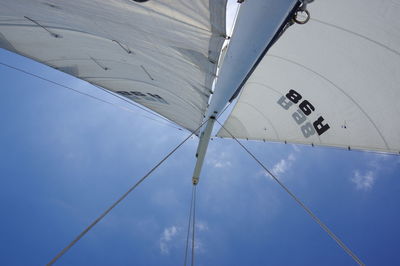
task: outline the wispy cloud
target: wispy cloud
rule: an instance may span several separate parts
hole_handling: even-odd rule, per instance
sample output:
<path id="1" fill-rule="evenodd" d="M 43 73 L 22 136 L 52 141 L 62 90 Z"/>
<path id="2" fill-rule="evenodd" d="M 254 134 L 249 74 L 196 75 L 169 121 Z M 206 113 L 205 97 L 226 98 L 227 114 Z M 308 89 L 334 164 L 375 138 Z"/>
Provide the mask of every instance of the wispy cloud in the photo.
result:
<path id="1" fill-rule="evenodd" d="M 195 247 L 196 252 L 199 253 L 204 253 L 205 251 L 204 245 L 202 241 L 200 239 L 196 239 L 194 249 Z"/>
<path id="2" fill-rule="evenodd" d="M 357 169 L 354 173 L 354 175 L 351 179 L 352 182 L 356 185 L 356 189 L 361 190 L 370 190 L 374 184 L 376 175 L 375 174 L 373 171 L 368 171 L 364 174 L 361 174 Z"/>
<path id="3" fill-rule="evenodd" d="M 180 228 L 176 226 L 173 226 L 165 228 L 160 238 L 159 245 L 161 254 L 169 254 L 170 250 L 170 243 L 176 236 L 180 230 Z"/>
<path id="4" fill-rule="evenodd" d="M 368 191 L 372 189 L 378 178 L 379 174 L 383 171 L 391 168 L 400 163 L 400 160 L 394 160 L 394 156 L 387 154 L 376 154 L 367 162 L 366 167 L 363 171 L 357 169 L 353 171 L 353 175 L 350 177 L 350 181 L 355 184 L 356 189 L 359 190 Z"/>
<path id="5" fill-rule="evenodd" d="M 170 250 L 177 247 L 177 242 L 184 243 L 183 235 L 182 232 L 181 227 L 174 225 L 169 227 L 164 228 L 164 230 L 160 237 L 159 241 L 159 245 L 161 254 L 166 255 L 170 254 Z M 202 221 L 196 221 L 196 233 L 204 232 L 209 230 L 207 223 Z M 199 252 L 204 252 L 205 250 L 204 245 L 198 235 L 197 235 L 195 243 L 195 249 Z"/>
<path id="6" fill-rule="evenodd" d="M 201 232 L 202 231 L 208 231 L 208 229 L 209 229 L 207 224 L 205 222 L 199 221 L 196 223 L 196 229 Z"/>
<path id="7" fill-rule="evenodd" d="M 210 165 L 215 168 L 224 168 L 232 166 L 232 164 L 227 153 L 225 152 L 221 152 L 223 153 L 210 153 L 210 156 L 206 162 L 209 166 Z"/>
<path id="8" fill-rule="evenodd" d="M 211 161 L 211 164 L 216 168 L 222 168 L 226 167 L 231 166 L 231 162 L 229 161 L 220 161 L 215 160 Z"/>
<path id="9" fill-rule="evenodd" d="M 275 175 L 279 175 L 284 173 L 288 170 L 289 170 L 296 158 L 295 157 L 293 153 L 290 153 L 287 158 L 283 159 L 282 159 L 273 166 L 272 171 Z"/>
<path id="10" fill-rule="evenodd" d="M 381 153 L 383 154 L 376 154 L 373 159 L 368 162 L 369 166 L 375 170 L 379 170 L 381 169 L 382 165 L 385 161 L 390 160 L 391 156 L 392 155 Z"/>
<path id="11" fill-rule="evenodd" d="M 295 152 L 300 152 L 300 150 L 299 145 L 295 144 L 291 144 L 291 146 Z"/>

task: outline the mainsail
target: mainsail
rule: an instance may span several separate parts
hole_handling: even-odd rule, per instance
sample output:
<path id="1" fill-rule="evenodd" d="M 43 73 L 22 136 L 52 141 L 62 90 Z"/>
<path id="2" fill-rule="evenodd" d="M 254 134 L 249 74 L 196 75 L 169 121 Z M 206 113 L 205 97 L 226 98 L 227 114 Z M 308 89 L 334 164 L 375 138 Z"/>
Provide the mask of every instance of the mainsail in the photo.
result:
<path id="1" fill-rule="evenodd" d="M 0 47 L 38 61 L 96 85 L 117 93 L 143 105 L 176 123 L 190 130 L 194 130 L 201 124 L 208 102 L 216 72 L 218 59 L 222 45 L 225 40 L 225 12 L 226 0 L 217 1 L 201 0 L 191 1 L 181 0 L 151 1 L 140 3 L 128 0 L 113 0 L 109 1 L 91 0 L 69 1 L 50 1 L 28 0 L 24 1 L 4 0 L 0 6 Z"/>
<path id="2" fill-rule="evenodd" d="M 225 128 L 237 138 L 257 140 L 286 142 L 341 147 L 351 149 L 373 150 L 392 153 L 400 153 L 400 106 L 398 102 L 400 98 L 400 30 L 398 24 L 398 16 L 400 9 L 400 1 L 370 1 L 354 0 L 348 1 L 315 1 L 307 6 L 312 18 L 304 25 L 295 25 L 289 28 L 268 52 L 246 83 L 231 114 L 224 124 Z M 217 136 L 224 137 L 232 136 L 222 127 Z"/>

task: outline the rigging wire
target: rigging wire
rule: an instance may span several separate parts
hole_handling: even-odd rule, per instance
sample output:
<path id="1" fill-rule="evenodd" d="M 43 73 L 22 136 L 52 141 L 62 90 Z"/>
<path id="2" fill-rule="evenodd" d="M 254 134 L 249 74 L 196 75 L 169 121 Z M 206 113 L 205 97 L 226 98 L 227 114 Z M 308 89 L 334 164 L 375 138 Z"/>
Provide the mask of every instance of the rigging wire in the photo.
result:
<path id="1" fill-rule="evenodd" d="M 265 165 L 250 151 L 246 147 L 226 128 L 217 120 L 216 120 L 219 125 L 240 145 L 263 169 L 287 192 L 310 216 L 337 244 L 349 255 L 350 255 L 355 262 L 362 266 L 366 266 L 341 240 L 311 211 L 303 202 L 284 185 Z"/>
<path id="2" fill-rule="evenodd" d="M 197 185 L 192 185 L 194 186 L 193 203 L 193 211 L 192 228 L 192 249 L 191 266 L 194 266 L 195 248 L 195 217 L 196 203 L 196 199 Z"/>
<path id="3" fill-rule="evenodd" d="M 68 86 L 46 78 L 20 68 L 12 66 L 6 63 L 0 62 L 0 65 L 7 67 L 42 80 L 64 88 L 93 99 L 113 106 L 125 111 L 137 113 L 137 112 L 131 109 L 102 99 L 84 92 L 73 88 Z M 110 92 L 103 88 L 94 84 L 90 83 L 100 89 L 120 99 L 125 101 L 134 106 L 162 119 L 168 122 L 168 124 L 148 116 L 142 115 L 148 119 L 174 128 L 179 130 L 183 130 L 182 129 L 171 124 L 173 123 L 167 119 L 140 106 L 126 99 L 122 98 L 122 96 L 117 95 Z"/>
<path id="4" fill-rule="evenodd" d="M 194 185 L 192 185 L 192 195 L 191 197 L 190 206 L 188 218 L 188 224 L 186 240 L 185 251 L 184 262 L 184 266 L 188 265 L 187 264 L 187 257 L 188 253 L 189 239 L 191 226 L 192 210 L 193 205 L 194 191 Z"/>
<path id="5" fill-rule="evenodd" d="M 192 184 L 192 193 L 189 211 L 188 219 L 188 223 L 186 239 L 185 247 L 184 266 L 188 265 L 187 264 L 188 252 L 189 247 L 189 243 L 191 228 L 192 230 L 192 240 L 191 245 L 192 243 L 191 252 L 191 266 L 194 266 L 194 262 L 195 240 L 195 211 L 196 199 L 197 185 Z M 220 114 L 217 116 L 219 117 L 226 111 L 231 104 L 231 103 L 227 104 Z M 204 124 L 208 121 L 206 121 L 202 124 Z M 206 119 L 209 120 L 210 118 Z"/>
<path id="6" fill-rule="evenodd" d="M 88 226 L 72 241 L 51 260 L 47 265 L 52 265 L 62 256 L 99 222 L 115 207 L 123 200 L 158 167 L 181 146 L 194 134 L 210 119 L 208 118 L 195 130 L 168 154 L 155 166 L 113 204 Z M 69 90 L 96 100 L 116 107 L 129 112 L 136 112 L 133 110 L 102 99 L 84 92 L 41 76 L 14 66 L 1 62 L 0 65 L 20 72 Z M 193 186 L 192 199 L 190 210 L 188 232 L 186 244 L 185 259 L 185 266 L 187 261 L 187 256 L 190 228 L 190 223 L 192 222 L 193 229 L 192 234 L 192 249 L 191 253 L 192 257 L 191 264 L 194 265 L 194 255 L 195 229 L 194 231 L 195 223 L 195 206 L 194 206 L 196 199 L 196 186 Z M 165 120 L 169 123 L 173 123 L 171 121 L 132 102 L 95 84 L 90 83 L 103 91 L 153 115 Z M 142 115 L 145 117 L 154 121 L 165 124 L 164 122 Z M 230 105 L 230 102 L 219 115 L 220 117 Z M 179 130 L 183 130 L 170 124 L 166 124 Z M 191 221 L 192 212 L 193 207 L 193 219 Z"/>
<path id="7" fill-rule="evenodd" d="M 54 257 L 47 265 L 48 266 L 52 265 L 74 245 L 99 222 L 115 207 L 123 200 L 140 184 L 154 171 L 166 160 L 177 150 L 201 128 L 208 120 L 207 119 L 195 130 L 190 133 L 187 137 L 172 150 L 161 160 L 148 172 L 132 186 L 116 201 L 97 218 L 87 227 L 71 242 Z"/>
<path id="8" fill-rule="evenodd" d="M 191 266 L 194 266 L 195 250 L 195 229 L 196 223 L 195 225 L 196 214 L 195 216 L 196 210 L 196 203 L 197 185 L 193 184 L 192 187 L 192 195 L 190 204 L 190 208 L 188 220 L 188 226 L 186 240 L 185 252 L 184 265 L 185 266 L 187 265 L 187 258 L 189 246 L 189 242 L 190 232 L 192 233 L 191 244 Z"/>

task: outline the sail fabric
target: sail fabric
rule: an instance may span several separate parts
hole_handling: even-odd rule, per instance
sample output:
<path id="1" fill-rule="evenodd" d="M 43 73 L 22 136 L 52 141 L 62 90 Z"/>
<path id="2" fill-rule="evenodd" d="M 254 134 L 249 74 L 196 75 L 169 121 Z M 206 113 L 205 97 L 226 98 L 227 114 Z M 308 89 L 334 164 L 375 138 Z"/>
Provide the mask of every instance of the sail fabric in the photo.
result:
<path id="1" fill-rule="evenodd" d="M 310 21 L 304 25 L 294 25 L 289 28 L 264 57 L 245 85 L 232 112 L 224 124 L 225 128 L 237 138 L 270 141 L 277 141 L 348 148 L 352 149 L 371 150 L 393 153 L 400 153 L 400 29 L 398 17 L 400 10 L 400 0 L 387 0 L 377 1 L 367 0 L 339 0 L 335 1 L 315 1 L 307 5 L 311 15 Z M 225 129 L 221 128 L 217 135 L 221 137 L 232 137 Z"/>
<path id="2" fill-rule="evenodd" d="M 117 93 L 145 106 L 187 129 L 193 131 L 201 124 L 216 73 L 218 59 L 222 45 L 225 39 L 225 16 L 226 0 L 152 0 L 148 1 L 116 0 L 103 1 L 99 0 L 50 1 L 34 0 L 2 0 L 0 4 L 0 47 L 30 58 L 89 82 Z"/>

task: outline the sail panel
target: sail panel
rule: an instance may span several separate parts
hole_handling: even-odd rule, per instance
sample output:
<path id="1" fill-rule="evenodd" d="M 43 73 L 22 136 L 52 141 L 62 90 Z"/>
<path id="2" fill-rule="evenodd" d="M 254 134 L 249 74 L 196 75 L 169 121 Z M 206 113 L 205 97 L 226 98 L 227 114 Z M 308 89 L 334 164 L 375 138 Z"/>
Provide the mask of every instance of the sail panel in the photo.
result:
<path id="1" fill-rule="evenodd" d="M 219 1 L 207 0 L 186 1 L 170 0 L 160 1 L 152 0 L 142 3 L 126 0 L 101 1 L 97 0 L 59 1 L 55 2 L 34 0 L 18 1 L 6 0 L 1 2 L 0 17 L 0 47 L 25 56 L 69 74 L 122 95 L 149 108 L 191 131 L 195 129 L 201 124 L 206 108 L 216 70 L 216 65 L 225 36 L 225 12 L 226 0 Z"/>
<path id="2" fill-rule="evenodd" d="M 372 150 L 394 153 L 400 153 L 400 87 L 400 31 L 397 15 L 400 11 L 400 1 L 387 1 L 342 0 L 338 1 L 316 1 L 308 5 L 312 18 L 306 25 L 295 25 L 289 28 L 263 59 L 245 85 L 231 114 L 224 125 L 236 138 L 287 142 L 340 147 L 353 149 Z M 231 137 L 222 127 L 217 136 Z"/>

